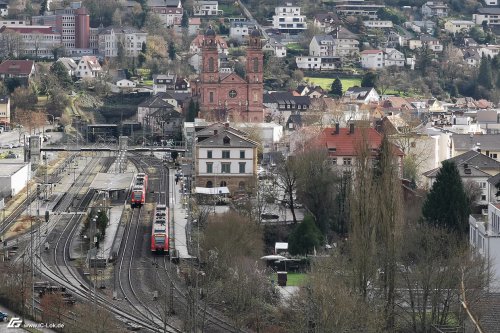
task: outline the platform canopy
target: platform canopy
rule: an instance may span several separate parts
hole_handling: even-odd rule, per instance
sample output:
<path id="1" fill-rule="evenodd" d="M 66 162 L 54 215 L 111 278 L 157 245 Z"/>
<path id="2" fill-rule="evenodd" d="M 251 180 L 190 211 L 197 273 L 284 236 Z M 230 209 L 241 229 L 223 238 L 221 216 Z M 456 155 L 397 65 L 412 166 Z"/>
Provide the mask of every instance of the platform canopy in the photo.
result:
<path id="1" fill-rule="evenodd" d="M 125 190 L 130 188 L 134 177 L 134 173 L 98 173 L 92 182 L 90 186 L 91 189 L 99 190 L 114 191 L 121 190 Z"/>
<path id="2" fill-rule="evenodd" d="M 198 194 L 217 195 L 225 194 L 229 194 L 230 193 L 228 188 L 226 187 L 215 187 L 211 188 L 201 187 L 196 187 L 195 189 L 195 193 Z"/>

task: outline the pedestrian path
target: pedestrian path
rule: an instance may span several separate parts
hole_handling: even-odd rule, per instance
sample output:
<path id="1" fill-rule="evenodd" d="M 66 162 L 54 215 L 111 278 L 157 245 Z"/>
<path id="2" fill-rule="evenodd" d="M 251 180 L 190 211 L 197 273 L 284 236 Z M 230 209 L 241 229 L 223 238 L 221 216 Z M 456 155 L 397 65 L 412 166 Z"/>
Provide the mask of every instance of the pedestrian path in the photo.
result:
<path id="1" fill-rule="evenodd" d="M 179 180 L 176 185 L 175 176 L 176 170 L 172 168 L 173 169 L 169 169 L 169 186 L 170 212 L 171 232 L 174 236 L 174 244 L 177 254 L 180 259 L 189 259 L 194 258 L 188 253 L 187 236 L 186 229 L 188 220 L 187 197 L 183 199 L 183 195 L 180 192 L 184 184 Z"/>

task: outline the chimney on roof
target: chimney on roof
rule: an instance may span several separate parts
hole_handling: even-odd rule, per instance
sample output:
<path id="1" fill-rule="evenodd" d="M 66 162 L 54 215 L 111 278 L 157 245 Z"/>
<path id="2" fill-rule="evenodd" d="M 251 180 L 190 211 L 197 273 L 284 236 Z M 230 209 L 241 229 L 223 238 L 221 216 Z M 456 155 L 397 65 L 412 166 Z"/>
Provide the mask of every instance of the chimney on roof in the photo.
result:
<path id="1" fill-rule="evenodd" d="M 337 136 L 340 132 L 340 125 L 341 124 L 337 123 L 335 125 L 335 130 L 334 134 L 337 134 Z"/>
<path id="2" fill-rule="evenodd" d="M 463 165 L 465 170 L 466 169 L 468 168 L 468 163 L 464 163 Z"/>
<path id="3" fill-rule="evenodd" d="M 350 123 L 349 126 L 349 134 L 353 134 L 354 132 L 354 123 Z"/>
<path id="4" fill-rule="evenodd" d="M 217 135 L 218 134 L 218 130 L 216 128 L 214 131 L 214 135 Z"/>

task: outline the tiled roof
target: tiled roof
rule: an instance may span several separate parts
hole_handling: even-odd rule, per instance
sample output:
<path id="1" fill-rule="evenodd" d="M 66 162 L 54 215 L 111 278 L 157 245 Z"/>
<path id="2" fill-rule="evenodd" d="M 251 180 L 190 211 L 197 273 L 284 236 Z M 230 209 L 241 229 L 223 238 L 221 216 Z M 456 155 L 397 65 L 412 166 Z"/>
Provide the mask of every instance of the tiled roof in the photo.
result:
<path id="1" fill-rule="evenodd" d="M 233 130 L 228 130 L 224 128 L 216 133 L 218 134 L 213 135 L 202 141 L 197 143 L 197 146 L 202 147 L 224 147 L 253 148 L 257 146 L 257 143 L 249 139 L 239 135 L 235 134 Z M 229 144 L 225 144 L 224 141 L 225 137 L 229 138 Z"/>
<path id="2" fill-rule="evenodd" d="M 201 48 L 202 44 L 203 44 L 204 36 L 203 34 L 198 34 L 200 35 L 197 35 L 191 43 L 191 44 L 196 45 Z M 215 38 L 216 42 L 222 49 L 226 49 L 227 48 L 227 44 L 225 39 L 220 36 L 217 35 Z"/>
<path id="3" fill-rule="evenodd" d="M 360 53 L 361 55 L 370 54 L 376 54 L 383 53 L 383 51 L 381 50 L 365 50 Z"/>
<path id="4" fill-rule="evenodd" d="M 475 147 L 480 142 L 480 148 L 484 151 L 488 150 L 491 151 L 496 151 L 500 150 L 500 134 L 485 134 L 473 135 L 472 137 L 468 134 L 452 134 L 451 140 L 453 141 L 454 149 L 463 151 L 464 150 L 468 151 Z"/>
<path id="5" fill-rule="evenodd" d="M 500 8 L 490 7 L 481 7 L 483 8 L 478 8 L 477 12 L 480 14 L 487 14 L 500 15 Z"/>
<path id="6" fill-rule="evenodd" d="M 357 156 L 359 148 L 365 139 L 366 140 L 370 149 L 378 149 L 382 142 L 382 136 L 374 128 L 354 128 L 354 131 L 351 135 L 349 128 L 339 128 L 339 134 L 335 134 L 335 128 L 325 128 L 320 135 L 311 142 L 313 146 L 328 148 L 330 156 Z M 404 156 L 403 152 L 398 148 L 394 146 L 395 152 L 398 156 Z"/>
<path id="7" fill-rule="evenodd" d="M 449 159 L 449 161 L 454 161 L 458 165 L 466 164 L 474 166 L 480 169 L 491 169 L 498 168 L 500 172 L 500 162 L 474 150 L 471 150 L 467 152 Z"/>
<path id="8" fill-rule="evenodd" d="M 22 34 L 30 34 L 37 33 L 47 35 L 55 35 L 58 33 L 53 32 L 52 28 L 49 26 L 4 26 L 0 28 L 0 33 L 2 33 L 5 31 L 11 31 L 16 32 Z"/>
<path id="9" fill-rule="evenodd" d="M 24 75 L 27 76 L 31 74 L 34 64 L 34 61 L 30 60 L 6 60 L 0 64 L 0 74 L 20 75 Z"/>
<path id="10" fill-rule="evenodd" d="M 83 56 L 79 61 L 86 62 L 91 70 L 93 70 L 97 71 L 102 69 L 98 60 L 97 57 L 93 56 Z"/>
<path id="11" fill-rule="evenodd" d="M 244 136 L 248 135 L 245 132 L 230 126 L 226 128 L 225 124 L 221 122 L 217 122 L 210 125 L 197 132 L 196 131 L 196 136 L 209 136 L 214 135 L 215 130 L 216 131 L 221 132 L 219 131 L 225 130 L 230 131 L 237 135 Z"/>

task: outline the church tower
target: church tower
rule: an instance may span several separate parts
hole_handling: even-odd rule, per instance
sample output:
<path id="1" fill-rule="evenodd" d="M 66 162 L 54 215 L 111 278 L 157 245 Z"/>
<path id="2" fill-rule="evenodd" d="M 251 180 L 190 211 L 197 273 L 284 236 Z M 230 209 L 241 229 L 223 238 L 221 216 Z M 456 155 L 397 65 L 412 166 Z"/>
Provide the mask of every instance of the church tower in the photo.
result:
<path id="1" fill-rule="evenodd" d="M 249 40 L 247 49 L 246 72 L 247 90 L 248 102 L 246 120 L 250 122 L 263 121 L 263 59 L 262 42 L 260 32 L 256 29 L 254 29 L 249 36 Z"/>
<path id="2" fill-rule="evenodd" d="M 211 26 L 205 31 L 202 46 L 202 60 L 200 80 L 201 81 L 199 94 L 201 98 L 200 105 L 200 111 L 203 116 L 207 116 L 212 111 L 218 107 L 219 95 L 218 83 L 219 81 L 218 54 L 218 48 L 216 38 L 216 34 Z"/>

